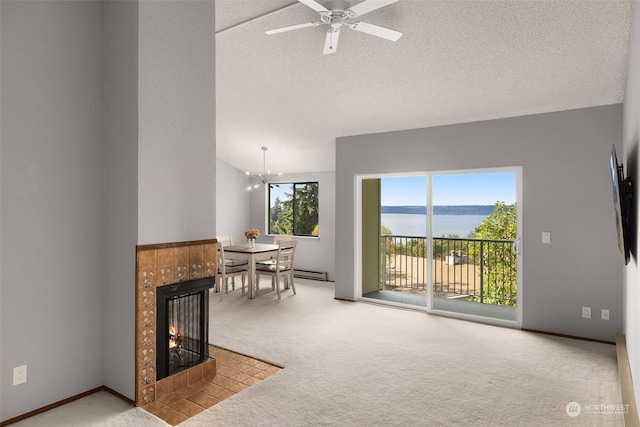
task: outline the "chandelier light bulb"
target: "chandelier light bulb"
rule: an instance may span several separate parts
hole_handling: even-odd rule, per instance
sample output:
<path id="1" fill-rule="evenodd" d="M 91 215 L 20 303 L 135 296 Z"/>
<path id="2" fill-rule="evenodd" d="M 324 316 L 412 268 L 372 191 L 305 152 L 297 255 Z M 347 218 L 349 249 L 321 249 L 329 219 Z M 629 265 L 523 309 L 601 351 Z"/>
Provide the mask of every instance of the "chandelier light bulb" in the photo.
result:
<path id="1" fill-rule="evenodd" d="M 261 148 L 263 152 L 263 169 L 262 173 L 257 173 L 253 174 L 249 171 L 245 172 L 247 176 L 258 179 L 263 185 L 271 185 L 270 181 L 270 177 L 272 177 L 271 170 L 267 169 L 266 164 L 266 152 L 269 148 L 263 145 Z M 259 187 L 259 183 L 254 184 L 246 188 L 249 190 L 254 189 Z M 282 171 L 276 174 L 278 177 L 282 175 Z"/>

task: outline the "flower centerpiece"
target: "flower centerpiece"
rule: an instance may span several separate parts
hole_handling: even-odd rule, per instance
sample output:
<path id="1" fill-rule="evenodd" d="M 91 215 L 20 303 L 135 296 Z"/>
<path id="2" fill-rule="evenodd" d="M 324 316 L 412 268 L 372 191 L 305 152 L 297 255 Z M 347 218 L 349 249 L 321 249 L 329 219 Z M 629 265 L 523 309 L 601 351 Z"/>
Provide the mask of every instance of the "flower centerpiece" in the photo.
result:
<path id="1" fill-rule="evenodd" d="M 246 231 L 245 232 L 245 236 L 247 239 L 250 245 L 250 247 L 254 247 L 256 238 L 259 237 L 260 234 L 258 229 L 250 229 Z"/>

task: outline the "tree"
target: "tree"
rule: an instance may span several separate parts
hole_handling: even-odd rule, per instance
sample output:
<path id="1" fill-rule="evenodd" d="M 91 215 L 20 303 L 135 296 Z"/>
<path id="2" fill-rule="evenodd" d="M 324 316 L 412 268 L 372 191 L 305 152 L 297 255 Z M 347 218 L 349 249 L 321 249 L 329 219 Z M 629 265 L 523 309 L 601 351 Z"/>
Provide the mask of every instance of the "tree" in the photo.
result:
<path id="1" fill-rule="evenodd" d="M 291 198 L 283 201 L 278 198 L 276 198 L 270 210 L 269 216 L 270 226 L 270 232 L 276 234 L 293 234 L 293 211 Z"/>
<path id="2" fill-rule="evenodd" d="M 391 247 L 392 239 L 394 238 L 388 237 L 384 237 L 380 239 L 379 246 L 379 252 L 383 256 L 380 256 L 380 267 L 381 276 L 384 277 L 385 275 L 385 268 L 390 270 L 393 264 L 392 260 L 394 257 L 393 248 Z M 394 235 L 392 231 L 389 227 L 381 223 L 380 234 L 384 236 L 389 236 Z M 384 289 L 384 283 L 380 283 L 380 289 Z"/>
<path id="3" fill-rule="evenodd" d="M 277 197 L 270 203 L 269 214 L 269 232 L 274 234 L 307 235 L 315 236 L 319 235 L 318 205 L 318 183 L 304 183 L 302 184 L 281 184 L 285 189 L 290 189 L 290 192 L 284 191 L 284 201 Z"/>
<path id="4" fill-rule="evenodd" d="M 406 243 L 406 253 L 408 256 L 424 258 L 427 256 L 427 248 L 425 239 L 409 239 Z"/>
<path id="5" fill-rule="evenodd" d="M 497 201 L 494 206 L 494 210 L 475 230 L 473 238 L 486 239 L 516 240 L 516 205 L 507 205 L 503 202 Z"/>
<path id="6" fill-rule="evenodd" d="M 508 205 L 499 201 L 495 203 L 494 210 L 475 230 L 473 237 L 482 240 L 478 245 L 474 245 L 471 256 L 482 265 L 482 294 L 473 300 L 490 304 L 516 306 L 517 298 L 517 262 L 516 255 L 511 249 L 511 242 L 516 239 L 516 205 Z"/>
<path id="7" fill-rule="evenodd" d="M 318 225 L 318 183 L 307 183 L 305 184 L 294 184 L 294 195 L 293 199 L 294 205 L 294 233 L 297 235 L 314 235 L 314 230 L 318 233 L 317 229 Z"/>
<path id="8" fill-rule="evenodd" d="M 382 224 L 381 227 L 381 234 L 384 235 L 392 235 L 393 233 L 391 229 L 387 226 L 384 224 Z"/>
<path id="9" fill-rule="evenodd" d="M 451 250 L 451 239 L 458 239 L 461 237 L 457 234 L 450 234 L 446 237 L 438 238 L 433 239 L 433 258 L 436 259 L 444 260 Z"/>

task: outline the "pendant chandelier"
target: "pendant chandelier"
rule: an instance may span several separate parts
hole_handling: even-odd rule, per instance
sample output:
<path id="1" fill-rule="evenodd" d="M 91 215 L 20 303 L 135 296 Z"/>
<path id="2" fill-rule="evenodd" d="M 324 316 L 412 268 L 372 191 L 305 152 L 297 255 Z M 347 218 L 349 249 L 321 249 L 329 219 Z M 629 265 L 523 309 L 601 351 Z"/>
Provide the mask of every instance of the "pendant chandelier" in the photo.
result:
<path id="1" fill-rule="evenodd" d="M 256 179 L 260 181 L 247 187 L 247 191 L 248 190 L 259 188 L 260 184 L 269 185 L 272 189 L 273 186 L 280 187 L 280 185 L 269 182 L 275 176 L 280 176 L 283 174 L 280 172 L 276 174 L 271 174 L 271 171 L 266 169 L 266 152 L 269 148 L 265 146 L 260 147 L 263 151 L 263 172 L 261 173 L 253 174 L 247 170 L 246 175 Z"/>

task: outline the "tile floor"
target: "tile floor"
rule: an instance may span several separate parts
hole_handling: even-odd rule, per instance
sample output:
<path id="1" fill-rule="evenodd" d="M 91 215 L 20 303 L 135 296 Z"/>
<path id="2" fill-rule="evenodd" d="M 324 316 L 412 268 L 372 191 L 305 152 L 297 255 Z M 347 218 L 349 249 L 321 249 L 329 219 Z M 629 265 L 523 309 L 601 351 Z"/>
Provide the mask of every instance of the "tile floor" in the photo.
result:
<path id="1" fill-rule="evenodd" d="M 144 409 L 174 426 L 182 422 L 227 398 L 232 396 L 270 376 L 280 371 L 282 368 L 253 358 L 213 346 L 209 346 L 209 355 L 216 359 L 217 371 L 213 376 L 204 375 L 203 379 L 167 393 L 163 395 L 155 401 L 142 407 Z"/>

